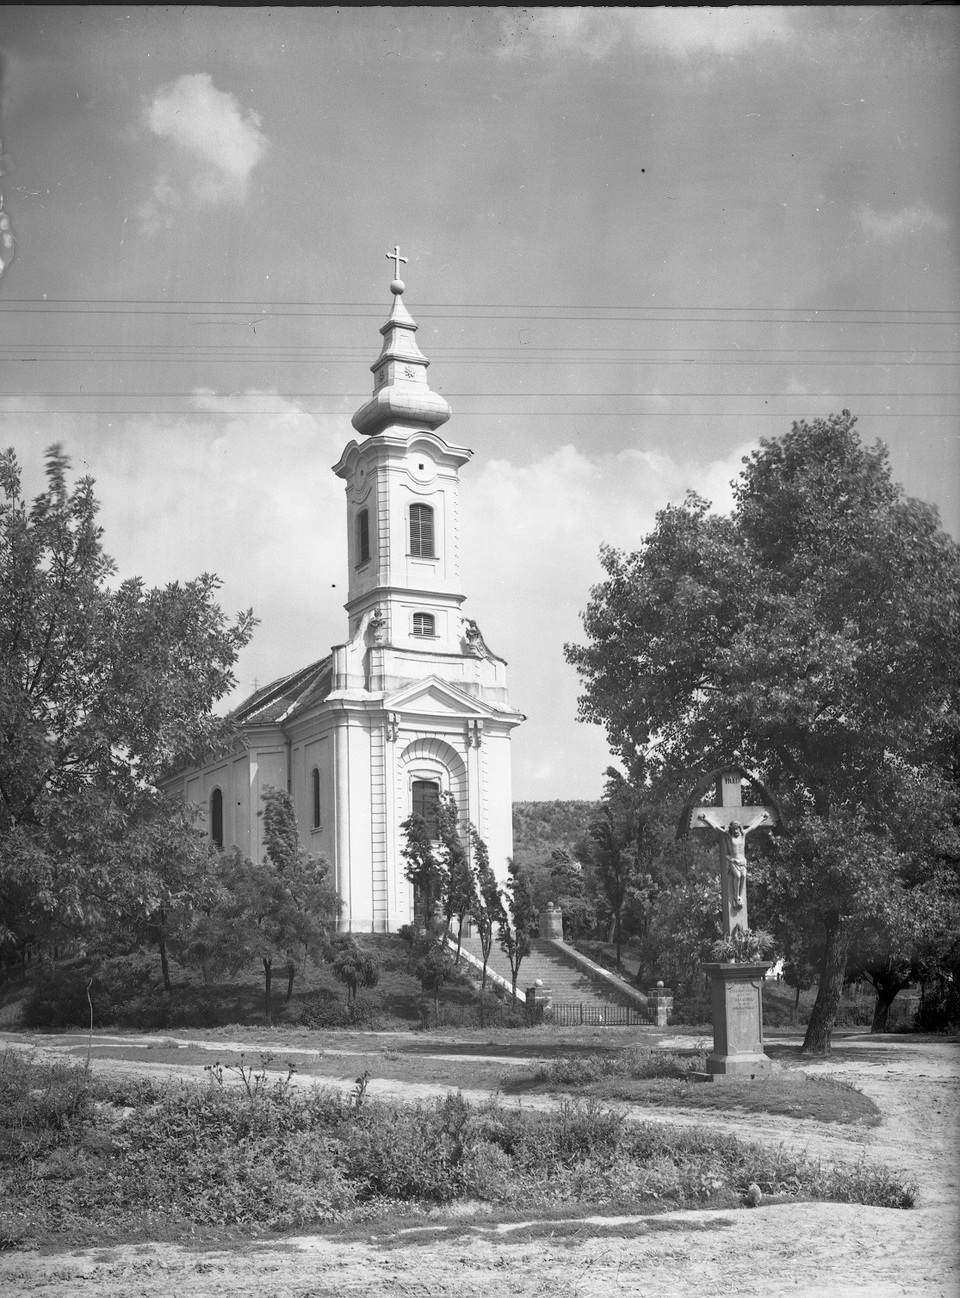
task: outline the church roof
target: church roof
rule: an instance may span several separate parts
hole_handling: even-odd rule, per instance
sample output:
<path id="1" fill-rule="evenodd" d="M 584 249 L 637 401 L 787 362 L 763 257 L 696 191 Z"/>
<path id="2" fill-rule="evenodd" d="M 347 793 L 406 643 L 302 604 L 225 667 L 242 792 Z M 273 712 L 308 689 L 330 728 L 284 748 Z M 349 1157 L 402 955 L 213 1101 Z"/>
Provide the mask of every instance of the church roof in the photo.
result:
<path id="1" fill-rule="evenodd" d="M 292 714 L 326 698 L 331 686 L 332 656 L 328 655 L 255 691 L 232 712 L 231 719 L 239 725 L 256 725 L 279 724 L 291 718 Z"/>

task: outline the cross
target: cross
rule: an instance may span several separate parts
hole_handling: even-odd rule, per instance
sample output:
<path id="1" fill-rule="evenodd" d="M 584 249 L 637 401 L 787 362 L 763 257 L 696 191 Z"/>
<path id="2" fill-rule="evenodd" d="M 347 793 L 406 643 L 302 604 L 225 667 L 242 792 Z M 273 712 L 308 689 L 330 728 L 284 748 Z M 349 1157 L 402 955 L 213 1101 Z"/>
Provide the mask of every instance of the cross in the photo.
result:
<path id="1" fill-rule="evenodd" d="M 718 805 L 694 807 L 691 813 L 689 826 L 691 830 L 711 829 L 719 840 L 720 855 L 723 922 L 724 936 L 731 936 L 735 927 L 748 928 L 746 896 L 746 868 L 745 843 L 747 834 L 762 826 L 774 826 L 780 818 L 774 806 L 742 806 L 741 772 L 724 770 L 717 780 Z"/>
<path id="2" fill-rule="evenodd" d="M 400 255 L 399 249 L 399 245 L 395 245 L 395 250 L 391 253 L 385 254 L 387 258 L 395 260 L 395 278 L 400 279 L 400 263 L 407 264 L 408 259 Z"/>

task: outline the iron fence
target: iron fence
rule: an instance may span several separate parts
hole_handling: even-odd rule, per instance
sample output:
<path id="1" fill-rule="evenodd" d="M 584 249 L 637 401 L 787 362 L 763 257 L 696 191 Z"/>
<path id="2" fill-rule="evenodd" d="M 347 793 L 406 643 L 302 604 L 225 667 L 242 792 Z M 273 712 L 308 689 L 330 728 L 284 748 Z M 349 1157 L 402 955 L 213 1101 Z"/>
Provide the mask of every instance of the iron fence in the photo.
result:
<path id="1" fill-rule="evenodd" d="M 611 1003 L 603 1006 L 589 1005 L 578 1003 L 552 1003 L 544 1012 L 544 1021 L 560 1026 L 603 1026 L 618 1027 L 647 1025 L 650 1021 L 650 1014 L 639 1007 Z"/>

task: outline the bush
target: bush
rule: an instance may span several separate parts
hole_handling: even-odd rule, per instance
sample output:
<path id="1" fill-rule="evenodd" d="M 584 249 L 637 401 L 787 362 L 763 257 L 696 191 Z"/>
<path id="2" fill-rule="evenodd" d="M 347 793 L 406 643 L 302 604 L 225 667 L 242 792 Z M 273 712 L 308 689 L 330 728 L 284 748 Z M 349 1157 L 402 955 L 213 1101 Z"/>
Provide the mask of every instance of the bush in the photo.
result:
<path id="1" fill-rule="evenodd" d="M 10 1052 L 0 1058 L 0 1147 L 4 1180 L 3 1238 L 15 1244 L 38 1234 L 80 1237 L 88 1245 L 100 1239 L 192 1225 L 291 1229 L 315 1222 L 381 1215 L 395 1204 L 422 1206 L 474 1198 L 504 1205 L 529 1201 L 624 1206 L 646 1201 L 698 1206 L 738 1195 L 754 1180 L 766 1196 L 815 1197 L 896 1207 L 910 1207 L 915 1189 L 881 1167 L 826 1165 L 776 1149 L 761 1148 L 707 1129 L 627 1122 L 623 1113 L 592 1099 L 564 1101 L 555 1112 L 537 1113 L 493 1101 L 473 1107 L 458 1094 L 411 1106 L 369 1100 L 364 1077 L 349 1098 L 334 1090 L 298 1089 L 264 1071 L 212 1068 L 209 1086 L 178 1085 L 139 1091 L 104 1084 L 81 1068 L 38 1066 Z M 627 1059 L 633 1069 L 647 1067 L 644 1051 Z M 133 1102 L 133 1112 L 119 1108 L 121 1096 Z M 242 1073 L 242 1086 L 227 1083 Z"/>
<path id="2" fill-rule="evenodd" d="M 960 984 L 953 980 L 944 978 L 926 986 L 913 1019 L 913 1030 L 920 1032 L 960 1032 Z"/>
<path id="3" fill-rule="evenodd" d="M 703 1072 L 706 1065 L 704 1051 L 680 1053 L 648 1048 L 635 1045 L 624 1050 L 560 1058 L 539 1064 L 529 1073 L 517 1074 L 516 1080 L 559 1086 L 585 1086 L 609 1077 L 627 1077 L 637 1079 L 686 1079 L 691 1072 Z"/>
<path id="4" fill-rule="evenodd" d="M 318 994 L 282 1005 L 275 1017 L 277 1021 L 286 1025 L 315 1029 L 332 1029 L 358 1027 L 377 1030 L 382 1021 L 380 1007 L 364 1000 L 350 1001 L 346 1003 L 322 994 Z"/>
<path id="5" fill-rule="evenodd" d="M 118 1026 L 147 1029 L 168 1027 L 171 1014 L 170 998 L 164 994 L 161 975 L 156 960 L 140 953 L 108 959 L 91 968 L 75 965 L 47 970 L 40 975 L 25 999 L 21 1015 L 21 1024 L 26 1027 L 88 1027 L 92 1001 L 94 1026 Z"/>
<path id="6" fill-rule="evenodd" d="M 676 995 L 673 1009 L 670 1015 L 671 1024 L 687 1026 L 695 1026 L 708 1025 L 712 1023 L 712 1007 L 709 995 L 701 989 L 687 995 Z"/>

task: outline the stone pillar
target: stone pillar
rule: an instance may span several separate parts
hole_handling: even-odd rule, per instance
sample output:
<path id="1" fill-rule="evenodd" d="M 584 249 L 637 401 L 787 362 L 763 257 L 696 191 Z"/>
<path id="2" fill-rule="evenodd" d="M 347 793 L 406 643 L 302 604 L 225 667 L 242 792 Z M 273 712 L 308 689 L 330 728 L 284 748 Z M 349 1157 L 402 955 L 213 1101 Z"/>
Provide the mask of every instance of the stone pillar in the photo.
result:
<path id="1" fill-rule="evenodd" d="M 528 1021 L 531 1025 L 542 1023 L 545 1011 L 549 1008 L 551 1000 L 551 993 L 549 988 L 545 988 L 542 981 L 538 979 L 534 985 L 526 989 L 525 995 L 526 1013 Z"/>
<path id="2" fill-rule="evenodd" d="M 539 915 L 539 938 L 545 940 L 563 940 L 562 912 L 560 908 L 553 903 L 549 903 L 545 911 L 541 911 Z"/>
<path id="3" fill-rule="evenodd" d="M 707 1057 L 706 1068 L 714 1080 L 727 1076 L 753 1078 L 770 1072 L 773 1064 L 763 1052 L 762 987 L 764 975 L 771 966 L 767 963 L 709 963 L 701 966 L 710 979 L 714 1040 L 713 1052 Z"/>
<path id="4" fill-rule="evenodd" d="M 673 1007 L 674 1001 L 672 989 L 665 987 L 662 981 L 658 981 L 655 987 L 646 989 L 645 993 L 647 998 L 651 1024 L 661 1028 L 669 1025 L 669 1014 Z"/>

